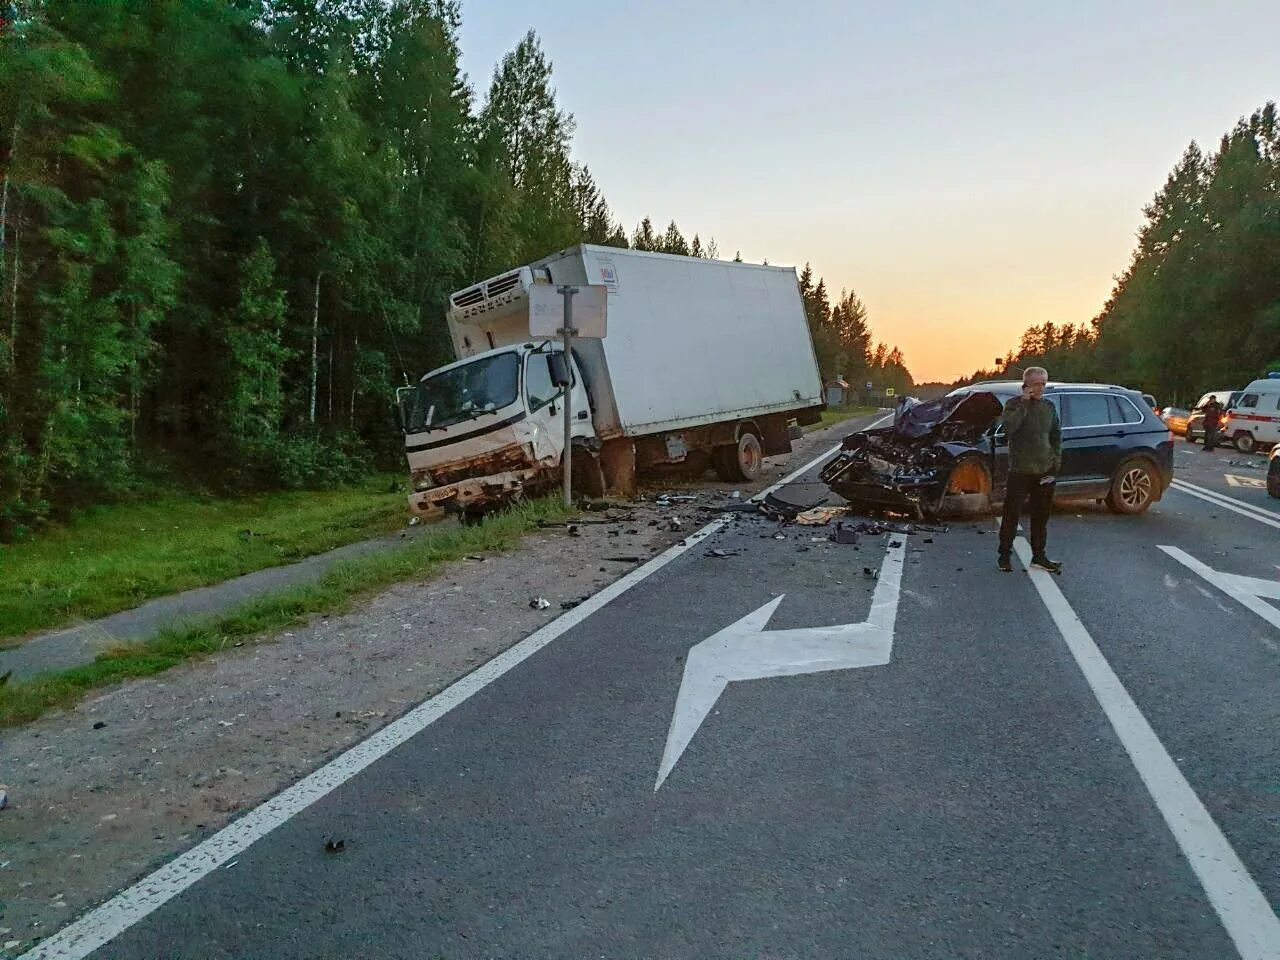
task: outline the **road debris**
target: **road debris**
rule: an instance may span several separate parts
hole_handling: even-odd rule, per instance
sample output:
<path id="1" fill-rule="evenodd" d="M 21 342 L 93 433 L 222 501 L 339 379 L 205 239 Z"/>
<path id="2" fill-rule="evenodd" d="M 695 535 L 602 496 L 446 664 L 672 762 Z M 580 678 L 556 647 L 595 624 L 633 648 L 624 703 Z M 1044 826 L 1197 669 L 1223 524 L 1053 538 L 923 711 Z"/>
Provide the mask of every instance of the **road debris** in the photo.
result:
<path id="1" fill-rule="evenodd" d="M 324 844 L 324 851 L 328 854 L 337 854 L 345 851 L 345 840 L 340 838 L 327 838 Z"/>
<path id="2" fill-rule="evenodd" d="M 714 548 L 706 552 L 704 556 L 711 558 L 723 559 L 738 556 L 741 552 L 737 550 L 726 550 L 718 548 Z"/>
<path id="3" fill-rule="evenodd" d="M 99 730 L 105 728 L 106 724 L 104 721 L 97 721 L 91 726 L 95 730 Z"/>
<path id="4" fill-rule="evenodd" d="M 562 601 L 559 607 L 563 610 L 570 610 L 580 605 L 590 597 L 584 596 L 580 598 Z"/>
<path id="5" fill-rule="evenodd" d="M 681 532 L 683 529 L 683 521 L 678 517 L 672 517 L 668 522 L 667 529 L 673 532 Z"/>
<path id="6" fill-rule="evenodd" d="M 812 526 L 820 526 L 825 525 L 840 517 L 847 515 L 849 511 L 848 507 L 831 506 L 811 509 L 797 514 L 794 522 L 801 525 Z"/>
<path id="7" fill-rule="evenodd" d="M 615 556 L 603 558 L 608 562 L 629 563 L 637 563 L 641 562 L 642 558 L 638 556 Z"/>
<path id="8" fill-rule="evenodd" d="M 759 508 L 760 513 L 770 518 L 787 522 L 794 522 L 797 516 L 821 506 L 827 502 L 828 497 L 823 497 L 814 502 L 807 504 L 796 504 L 783 500 L 772 494 L 767 494 L 761 502 Z"/>
<path id="9" fill-rule="evenodd" d="M 0 810 L 3 810 L 9 807 L 9 795 L 6 786 L 0 785 Z"/>
<path id="10" fill-rule="evenodd" d="M 530 608 L 539 611 L 549 609 L 551 605 L 549 601 L 541 597 L 535 597 L 530 600 L 529 603 Z"/>
<path id="11" fill-rule="evenodd" d="M 837 544 L 848 545 L 855 545 L 858 540 L 858 533 L 856 525 L 843 522 L 839 522 L 835 530 L 830 539 Z"/>

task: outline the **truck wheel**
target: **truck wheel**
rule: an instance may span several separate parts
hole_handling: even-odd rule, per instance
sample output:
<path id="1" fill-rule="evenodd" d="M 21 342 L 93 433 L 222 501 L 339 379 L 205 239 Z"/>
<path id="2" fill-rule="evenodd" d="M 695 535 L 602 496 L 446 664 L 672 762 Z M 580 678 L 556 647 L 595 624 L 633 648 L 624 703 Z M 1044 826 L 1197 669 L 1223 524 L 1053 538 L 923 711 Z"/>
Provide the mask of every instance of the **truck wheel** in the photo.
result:
<path id="1" fill-rule="evenodd" d="M 749 430 L 743 430 L 736 445 L 725 445 L 715 449 L 715 469 L 719 479 L 728 482 L 754 481 L 760 474 L 763 464 L 763 448 L 759 437 Z"/>
<path id="2" fill-rule="evenodd" d="M 1123 514 L 1134 515 L 1144 512 L 1156 498 L 1158 480 L 1149 461 L 1135 458 L 1123 462 L 1115 472 L 1110 491 L 1106 499 L 1108 507 L 1114 512 Z"/>
<path id="3" fill-rule="evenodd" d="M 1269 471 L 1266 480 L 1266 486 L 1267 492 L 1271 497 L 1280 499 L 1280 470 L 1273 466 Z M 1280 461 L 1272 461 L 1275 463 Z"/>
<path id="4" fill-rule="evenodd" d="M 1253 452 L 1257 446 L 1255 437 L 1250 433 L 1246 431 L 1238 431 L 1233 438 L 1235 448 L 1241 453 L 1248 454 Z"/>

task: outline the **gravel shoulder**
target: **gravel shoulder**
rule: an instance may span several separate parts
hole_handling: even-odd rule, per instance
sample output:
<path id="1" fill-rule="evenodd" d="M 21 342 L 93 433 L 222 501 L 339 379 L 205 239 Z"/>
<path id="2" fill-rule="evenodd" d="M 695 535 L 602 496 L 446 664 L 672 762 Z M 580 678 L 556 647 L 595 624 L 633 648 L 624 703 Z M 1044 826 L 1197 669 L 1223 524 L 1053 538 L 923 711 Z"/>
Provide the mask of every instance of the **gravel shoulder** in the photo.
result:
<path id="1" fill-rule="evenodd" d="M 531 535 L 515 550 L 449 565 L 429 580 L 400 583 L 344 615 L 316 618 L 302 628 L 117 687 L 21 728 L 4 731 L 0 746 L 0 777 L 10 804 L 0 812 L 0 955 L 16 954 L 208 835 L 554 619 L 568 605 L 596 592 L 708 522 L 708 509 L 735 489 L 720 483 L 689 482 L 648 488 L 640 500 L 603 515 L 587 514 L 577 537 L 555 527 Z M 771 458 L 760 482 L 737 488 L 747 497 L 830 447 L 864 419 L 808 434 L 789 457 Z M 697 502 L 659 505 L 655 493 L 676 490 L 698 496 Z M 532 609 L 531 599 L 549 600 L 548 609 Z"/>

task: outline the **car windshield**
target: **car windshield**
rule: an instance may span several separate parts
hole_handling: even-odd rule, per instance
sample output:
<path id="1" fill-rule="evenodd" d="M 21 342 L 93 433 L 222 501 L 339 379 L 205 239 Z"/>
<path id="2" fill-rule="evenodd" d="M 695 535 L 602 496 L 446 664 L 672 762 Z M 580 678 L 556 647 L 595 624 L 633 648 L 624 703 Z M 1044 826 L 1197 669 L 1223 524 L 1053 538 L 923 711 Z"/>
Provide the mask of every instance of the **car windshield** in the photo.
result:
<path id="1" fill-rule="evenodd" d="M 430 376 L 419 383 L 413 393 L 406 420 L 409 433 L 450 426 L 506 407 L 517 401 L 519 361 L 517 352 L 508 352 L 488 357 Z"/>

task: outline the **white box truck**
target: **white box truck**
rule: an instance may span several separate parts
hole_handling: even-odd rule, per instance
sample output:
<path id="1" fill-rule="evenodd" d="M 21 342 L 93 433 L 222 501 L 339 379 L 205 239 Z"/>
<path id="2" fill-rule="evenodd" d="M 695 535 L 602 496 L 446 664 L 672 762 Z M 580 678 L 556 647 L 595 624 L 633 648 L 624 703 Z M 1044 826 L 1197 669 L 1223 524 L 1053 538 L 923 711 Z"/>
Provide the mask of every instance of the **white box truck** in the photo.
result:
<path id="1" fill-rule="evenodd" d="M 413 488 L 409 505 L 416 516 L 472 515 L 524 495 L 550 489 L 559 480 L 564 433 L 561 383 L 566 372 L 559 341 L 541 341 L 530 337 L 529 291 L 535 284 L 607 286 L 607 330 L 603 340 L 575 339 L 572 351 L 573 479 L 582 494 L 633 493 L 636 475 L 679 464 L 690 470 L 714 468 L 724 481 L 748 481 L 760 473 L 762 457 L 791 451 L 794 425 L 818 422 L 823 405 L 822 385 L 794 270 L 581 244 L 452 294 L 447 320 L 458 361 L 428 373 L 398 397 Z"/>

